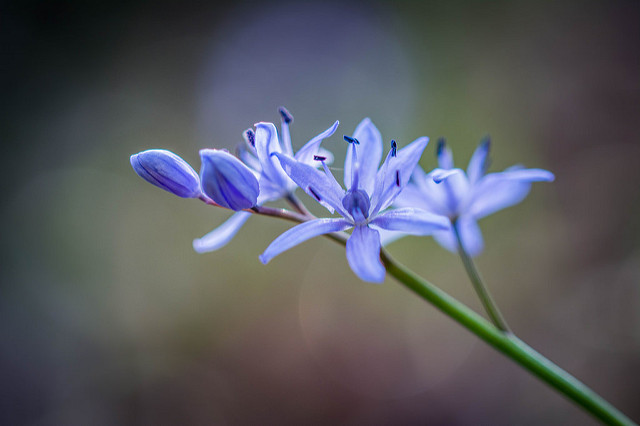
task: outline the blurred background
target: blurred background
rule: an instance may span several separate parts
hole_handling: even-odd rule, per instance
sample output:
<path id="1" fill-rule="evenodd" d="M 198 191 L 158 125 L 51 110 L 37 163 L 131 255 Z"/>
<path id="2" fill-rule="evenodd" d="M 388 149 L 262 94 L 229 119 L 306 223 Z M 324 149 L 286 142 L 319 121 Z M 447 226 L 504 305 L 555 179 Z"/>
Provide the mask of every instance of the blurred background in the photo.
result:
<path id="1" fill-rule="evenodd" d="M 343 249 L 327 239 L 314 239 L 262 266 L 257 255 L 290 224 L 265 217 L 253 217 L 226 248 L 202 256 L 192 251 L 191 242 L 222 223 L 230 213 L 168 194 L 136 177 L 129 164 L 129 155 L 152 147 L 173 150 L 199 169 L 198 149 L 207 147 L 235 149 L 243 131 L 258 121 L 280 122 L 276 107 L 284 104 L 296 117 L 291 132 L 296 149 L 339 118 L 339 131 L 323 145 L 336 153 L 335 173 L 340 176 L 345 147 L 341 134 L 351 134 L 361 119 L 370 116 L 387 142 L 393 138 L 402 146 L 423 135 L 433 138 L 420 163 L 426 168 L 434 167 L 435 138 L 445 136 L 461 167 L 484 135 L 493 137 L 493 171 L 518 163 L 555 172 L 554 184 L 535 184 L 525 202 L 481 220 L 487 249 L 476 261 L 510 324 L 521 338 L 590 386 L 636 421 L 640 420 L 640 40 L 640 4 L 636 1 L 590 2 L 255 2 L 238 1 L 220 5 L 137 1 L 22 1 L 3 2 L 0 10 L 2 169 L 0 211 L 2 228 L 0 314 L 0 423 L 10 425 L 461 424 L 486 425 L 597 424 L 587 414 L 389 278 L 381 287 L 359 281 L 347 266 Z M 476 310 L 481 309 L 457 257 L 441 249 L 432 239 L 407 237 L 388 247 L 395 257 Z"/>

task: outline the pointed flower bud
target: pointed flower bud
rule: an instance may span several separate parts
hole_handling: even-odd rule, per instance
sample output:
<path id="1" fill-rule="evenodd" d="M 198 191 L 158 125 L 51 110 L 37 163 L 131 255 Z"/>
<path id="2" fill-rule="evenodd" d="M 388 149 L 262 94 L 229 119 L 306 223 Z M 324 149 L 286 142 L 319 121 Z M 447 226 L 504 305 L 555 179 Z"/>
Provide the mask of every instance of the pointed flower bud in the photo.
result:
<path id="1" fill-rule="evenodd" d="M 259 192 L 259 186 L 258 181 L 252 171 L 237 158 L 225 151 L 213 149 L 202 149 L 200 153 L 202 164 L 200 174 L 203 192 L 214 201 L 222 206 L 236 211 L 252 207 L 256 205 Z"/>
<path id="2" fill-rule="evenodd" d="M 130 157 L 130 162 L 135 172 L 146 181 L 180 197 L 187 198 L 196 198 L 200 196 L 200 179 L 194 169 L 183 159 L 170 151 L 161 149 L 152 149 L 135 154 Z"/>

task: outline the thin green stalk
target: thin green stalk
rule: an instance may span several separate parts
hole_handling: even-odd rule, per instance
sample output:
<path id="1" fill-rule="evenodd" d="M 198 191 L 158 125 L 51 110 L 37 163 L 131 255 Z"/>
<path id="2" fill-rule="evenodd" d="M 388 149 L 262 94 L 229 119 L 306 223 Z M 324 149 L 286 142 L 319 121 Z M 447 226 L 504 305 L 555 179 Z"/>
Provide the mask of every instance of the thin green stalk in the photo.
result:
<path id="1" fill-rule="evenodd" d="M 301 214 L 305 216 L 312 217 L 314 217 L 301 200 L 293 193 L 289 193 L 285 198 L 292 207 Z"/>
<path id="2" fill-rule="evenodd" d="M 629 418 L 577 379 L 537 352 L 513 334 L 495 326 L 468 307 L 431 283 L 396 261 L 383 249 L 379 255 L 389 275 L 430 303 L 494 348 L 508 357 L 599 419 L 607 425 L 639 426 Z M 261 207 L 248 210 L 254 213 L 277 217 L 299 223 L 309 220 L 314 216 L 308 216 L 282 209 Z M 343 232 L 326 234 L 327 237 L 344 246 L 349 236 Z"/>
<path id="3" fill-rule="evenodd" d="M 504 332 L 509 333 L 510 330 L 504 318 L 484 283 L 482 278 L 472 259 L 466 251 L 462 243 L 458 222 L 454 221 L 452 224 L 456 238 L 458 247 L 458 251 L 466 271 L 475 290 L 494 325 Z"/>
<path id="4" fill-rule="evenodd" d="M 404 266 L 395 261 L 383 250 L 381 254 L 381 259 L 385 266 L 388 273 L 401 283 L 473 333 L 490 345 L 520 365 L 570 399 L 607 425 L 636 425 L 633 421 L 574 377 L 534 350 L 521 340 L 511 333 L 505 333 L 496 327 L 469 308 L 434 285 L 420 277 Z"/>

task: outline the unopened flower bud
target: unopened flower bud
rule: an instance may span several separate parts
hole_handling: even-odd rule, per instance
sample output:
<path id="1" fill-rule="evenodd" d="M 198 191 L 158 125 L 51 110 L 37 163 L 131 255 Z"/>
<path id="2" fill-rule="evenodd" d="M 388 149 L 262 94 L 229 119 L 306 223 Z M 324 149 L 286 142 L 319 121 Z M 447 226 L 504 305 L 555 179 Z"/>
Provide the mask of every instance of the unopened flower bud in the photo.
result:
<path id="1" fill-rule="evenodd" d="M 250 169 L 234 156 L 223 150 L 209 149 L 202 149 L 200 153 L 202 166 L 200 173 L 203 192 L 219 205 L 237 211 L 255 206 L 259 192 L 258 180 Z"/>
<path id="2" fill-rule="evenodd" d="M 161 149 L 152 149 L 135 154 L 130 157 L 130 162 L 135 172 L 141 177 L 150 183 L 159 187 L 180 197 L 187 198 L 195 198 L 199 197 L 201 193 L 199 176 L 191 166 L 183 159 L 170 151 Z"/>

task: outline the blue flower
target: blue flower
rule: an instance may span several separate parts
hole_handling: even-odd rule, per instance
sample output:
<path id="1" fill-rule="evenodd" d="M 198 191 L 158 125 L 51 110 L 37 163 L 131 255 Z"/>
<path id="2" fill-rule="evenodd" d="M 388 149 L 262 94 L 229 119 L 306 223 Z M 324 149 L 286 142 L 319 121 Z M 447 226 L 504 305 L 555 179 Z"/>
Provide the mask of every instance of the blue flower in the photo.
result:
<path id="1" fill-rule="evenodd" d="M 176 195 L 183 198 L 198 198 L 201 196 L 200 181 L 198 175 L 192 167 L 183 159 L 170 151 L 161 149 L 151 149 L 130 156 L 130 162 L 135 172 L 141 177 L 150 183 Z"/>
<path id="2" fill-rule="evenodd" d="M 238 159 L 224 150 L 204 149 L 200 151 L 201 161 L 201 185 L 204 193 L 220 206 L 237 211 L 250 208 L 256 205 L 259 192 L 259 186 L 258 181 L 251 170 Z"/>
<path id="3" fill-rule="evenodd" d="M 343 218 L 324 218 L 307 221 L 290 229 L 274 240 L 259 258 L 265 264 L 279 254 L 315 236 L 354 228 L 346 244 L 346 254 L 349 265 L 356 275 L 366 281 L 379 283 L 385 279 L 385 269 L 379 258 L 381 245 L 379 230 L 401 231 L 408 234 L 425 235 L 448 228 L 448 219 L 414 208 L 405 208 L 385 211 L 391 204 L 409 180 L 410 176 L 428 142 L 428 138 L 421 137 L 399 151 L 394 140 L 383 165 L 378 169 L 382 154 L 382 140 L 380 132 L 367 117 L 358 125 L 352 137 L 344 136 L 345 140 L 350 143 L 345 163 L 344 180 L 347 191 L 337 182 L 321 155 L 314 158 L 323 165 L 324 173 L 311 166 L 278 152 L 272 155 L 278 159 L 290 178 L 307 193 L 332 212 L 337 211 Z"/>
<path id="4" fill-rule="evenodd" d="M 293 117 L 283 106 L 279 110 L 281 117 L 281 138 L 279 138 L 275 125 L 271 123 L 261 122 L 255 125 L 256 130 L 248 129 L 244 132 L 245 146 L 238 149 L 238 156 L 254 173 L 258 178 L 260 189 L 256 204 L 261 205 L 267 202 L 290 196 L 295 192 L 297 186 L 283 170 L 278 160 L 270 154 L 279 153 L 292 157 L 305 164 L 317 166 L 318 162 L 313 161 L 314 155 L 320 155 L 327 158 L 328 163 L 334 158 L 330 152 L 320 147 L 321 142 L 332 135 L 337 130 L 338 120 L 326 130 L 313 138 L 300 149 L 294 157 L 289 127 L 293 121 Z M 239 211 L 233 215 L 224 223 L 203 237 L 193 241 L 194 250 L 201 253 L 217 250 L 227 244 L 235 235 L 251 215 L 251 213 Z"/>
<path id="5" fill-rule="evenodd" d="M 411 182 L 397 199 L 395 205 L 399 207 L 417 207 L 449 218 L 451 225 L 448 230 L 436 232 L 433 235 L 437 242 L 450 251 L 457 252 L 457 240 L 452 226 L 454 222 L 458 228 L 464 249 L 472 256 L 480 254 L 484 245 L 482 235 L 476 221 L 497 211 L 521 202 L 529 192 L 532 182 L 543 181 L 549 182 L 554 180 L 554 176 L 551 172 L 540 169 L 526 169 L 521 166 L 513 166 L 501 172 L 487 174 L 489 163 L 490 139 L 484 140 L 475 151 L 469 163 L 466 173 L 462 170 L 454 167 L 452 153 L 442 138 L 438 143 L 437 154 L 439 168 L 427 174 L 418 166 L 414 171 Z"/>

